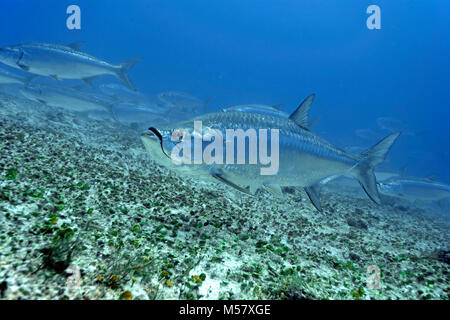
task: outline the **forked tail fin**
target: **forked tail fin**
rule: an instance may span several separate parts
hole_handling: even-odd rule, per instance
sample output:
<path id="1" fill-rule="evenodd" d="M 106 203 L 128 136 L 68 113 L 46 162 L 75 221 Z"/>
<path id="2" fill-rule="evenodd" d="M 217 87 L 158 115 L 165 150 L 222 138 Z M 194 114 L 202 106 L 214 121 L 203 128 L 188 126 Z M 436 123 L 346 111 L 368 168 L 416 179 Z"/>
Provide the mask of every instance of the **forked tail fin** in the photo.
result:
<path id="1" fill-rule="evenodd" d="M 133 67 L 135 63 L 136 63 L 143 58 L 141 57 L 137 57 L 124 62 L 119 65 L 120 68 L 117 69 L 116 74 L 119 79 L 129 88 L 133 90 L 136 90 L 130 80 L 128 76 L 127 71 Z"/>
<path id="2" fill-rule="evenodd" d="M 373 171 L 374 167 L 384 161 L 388 152 L 400 133 L 394 133 L 386 137 L 375 145 L 369 149 L 360 154 L 361 159 L 359 163 L 353 168 L 351 173 L 359 182 L 370 199 L 379 204 L 381 203 L 376 183 L 376 179 Z"/>

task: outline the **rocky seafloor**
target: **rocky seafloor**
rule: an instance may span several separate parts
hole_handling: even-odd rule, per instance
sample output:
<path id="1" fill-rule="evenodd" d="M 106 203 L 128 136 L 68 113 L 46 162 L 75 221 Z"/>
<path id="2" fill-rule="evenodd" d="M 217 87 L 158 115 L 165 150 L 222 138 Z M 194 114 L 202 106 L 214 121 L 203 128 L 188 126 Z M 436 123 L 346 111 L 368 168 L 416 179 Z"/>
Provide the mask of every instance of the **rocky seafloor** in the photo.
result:
<path id="1" fill-rule="evenodd" d="M 84 119 L 68 112 L 25 101 L 2 94 L 0 100 L 0 295 L 3 299 L 449 299 L 449 228 L 448 215 L 432 214 L 422 209 L 392 201 L 379 207 L 365 197 L 333 192 L 326 189 L 322 190 L 323 212 L 317 212 L 300 189 L 287 188 L 283 199 L 259 190 L 255 198 L 242 194 L 224 185 L 200 182 L 184 177 L 177 176 L 154 164 L 144 150 L 137 131 L 114 123 Z M 379 288 L 368 285 L 378 269 L 380 278 Z"/>

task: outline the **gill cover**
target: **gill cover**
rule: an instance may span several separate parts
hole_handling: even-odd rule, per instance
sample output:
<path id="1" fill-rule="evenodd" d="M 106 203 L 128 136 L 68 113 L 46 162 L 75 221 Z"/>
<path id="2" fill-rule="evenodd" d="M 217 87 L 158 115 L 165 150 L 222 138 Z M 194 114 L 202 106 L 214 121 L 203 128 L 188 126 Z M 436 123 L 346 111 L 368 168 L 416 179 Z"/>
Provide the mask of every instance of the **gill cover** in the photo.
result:
<path id="1" fill-rule="evenodd" d="M 152 127 L 150 127 L 149 130 L 150 131 L 159 139 L 160 143 L 161 149 L 164 155 L 165 155 L 169 158 L 171 158 L 165 151 L 163 145 L 163 138 L 161 134 L 156 128 Z"/>

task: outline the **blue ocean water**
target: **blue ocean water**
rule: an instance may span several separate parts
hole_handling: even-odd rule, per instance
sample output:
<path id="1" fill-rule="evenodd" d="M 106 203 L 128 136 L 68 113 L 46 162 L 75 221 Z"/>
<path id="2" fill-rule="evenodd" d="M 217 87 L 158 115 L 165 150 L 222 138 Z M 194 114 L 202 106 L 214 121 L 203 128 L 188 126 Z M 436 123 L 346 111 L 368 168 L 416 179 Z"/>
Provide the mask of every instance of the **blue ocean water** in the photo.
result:
<path id="1" fill-rule="evenodd" d="M 167 90 L 185 91 L 206 99 L 212 99 L 211 108 L 222 108 L 229 105 L 247 103 L 283 104 L 286 111 L 292 111 L 306 95 L 313 92 L 318 94 L 312 112 L 313 117 L 320 117 L 315 130 L 331 141 L 343 147 L 355 145 L 367 148 L 388 132 L 382 130 L 369 140 L 355 137 L 355 130 L 373 128 L 378 129 L 376 118 L 393 118 L 398 129 L 408 132 L 399 139 L 389 156 L 389 166 L 397 170 L 407 164 L 410 175 L 423 176 L 435 175 L 442 181 L 450 183 L 448 144 L 450 140 L 450 134 L 448 130 L 450 97 L 448 93 L 450 74 L 450 30 L 447 12 L 450 8 L 448 1 L 322 1 L 166 1 L 109 1 L 5 0 L 0 3 L 0 44 L 5 45 L 38 41 L 63 44 L 84 40 L 83 51 L 111 62 L 120 62 L 135 56 L 144 57 L 129 73 L 134 83 L 141 92 L 155 93 Z M 66 7 L 76 3 L 81 9 L 82 19 L 81 30 L 68 30 L 66 26 Z M 366 26 L 367 6 L 377 4 L 381 10 L 381 30 L 369 30 Z"/>

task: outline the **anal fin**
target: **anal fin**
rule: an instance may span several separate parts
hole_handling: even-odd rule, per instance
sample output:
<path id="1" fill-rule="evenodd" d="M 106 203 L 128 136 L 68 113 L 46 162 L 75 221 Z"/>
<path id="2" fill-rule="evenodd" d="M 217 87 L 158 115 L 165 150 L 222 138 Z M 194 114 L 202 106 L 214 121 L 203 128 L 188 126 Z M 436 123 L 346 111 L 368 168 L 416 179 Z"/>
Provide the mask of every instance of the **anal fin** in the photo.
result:
<path id="1" fill-rule="evenodd" d="M 318 187 L 316 186 L 308 186 L 310 187 L 305 187 L 304 189 L 308 196 L 310 200 L 316 209 L 320 212 L 322 212 L 323 211 L 321 205 L 318 189 Z"/>
<path id="2" fill-rule="evenodd" d="M 264 184 L 264 188 L 268 191 L 273 195 L 279 197 L 283 197 L 283 193 L 281 188 L 280 185 L 276 184 Z"/>

